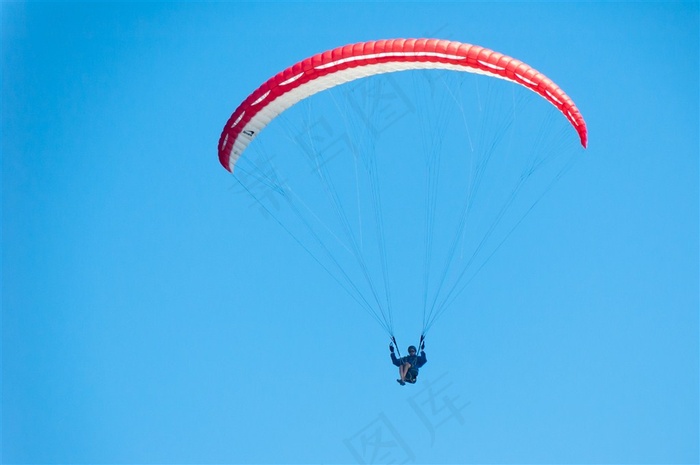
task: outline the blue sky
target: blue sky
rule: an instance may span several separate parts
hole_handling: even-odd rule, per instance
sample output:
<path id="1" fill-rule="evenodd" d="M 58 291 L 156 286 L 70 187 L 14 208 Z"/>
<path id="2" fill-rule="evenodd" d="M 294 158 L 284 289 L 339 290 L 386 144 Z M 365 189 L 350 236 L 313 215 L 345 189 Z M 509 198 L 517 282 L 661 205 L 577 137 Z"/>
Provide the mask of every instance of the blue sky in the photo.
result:
<path id="1" fill-rule="evenodd" d="M 691 463 L 699 462 L 698 287 L 699 14 L 697 2 L 647 3 L 143 3 L 79 4 L 2 2 L 2 461 L 6 463 Z M 263 81 L 298 60 L 347 43 L 384 38 L 434 36 L 485 46 L 525 61 L 557 82 L 576 102 L 588 124 L 591 145 L 480 272 L 459 304 L 436 323 L 427 340 L 428 361 L 416 386 L 399 387 L 389 361 L 385 334 L 302 248 L 246 198 L 218 162 L 216 148 L 221 129 L 236 106 Z M 401 350 L 413 324 L 398 311 Z"/>

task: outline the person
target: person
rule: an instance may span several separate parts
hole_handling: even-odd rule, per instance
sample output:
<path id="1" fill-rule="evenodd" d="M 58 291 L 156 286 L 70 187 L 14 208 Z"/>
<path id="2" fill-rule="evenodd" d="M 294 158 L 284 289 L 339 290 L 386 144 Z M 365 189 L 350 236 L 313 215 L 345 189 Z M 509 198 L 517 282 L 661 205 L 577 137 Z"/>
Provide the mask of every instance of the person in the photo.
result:
<path id="1" fill-rule="evenodd" d="M 416 355 L 417 351 L 416 346 L 408 346 L 408 356 L 397 358 L 394 352 L 394 348 L 393 344 L 390 344 L 390 352 L 392 363 L 399 368 L 400 378 L 396 380 L 399 384 L 404 385 L 407 383 L 415 384 L 419 372 L 419 368 L 427 363 L 427 359 L 424 350 L 425 345 L 422 342 L 420 356 Z"/>

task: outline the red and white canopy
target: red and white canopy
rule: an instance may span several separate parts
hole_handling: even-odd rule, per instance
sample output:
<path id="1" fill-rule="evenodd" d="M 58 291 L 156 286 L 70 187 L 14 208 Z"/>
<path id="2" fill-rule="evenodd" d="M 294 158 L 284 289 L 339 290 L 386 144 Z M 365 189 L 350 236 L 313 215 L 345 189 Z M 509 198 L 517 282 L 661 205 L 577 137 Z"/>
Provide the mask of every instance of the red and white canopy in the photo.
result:
<path id="1" fill-rule="evenodd" d="M 585 121 L 573 102 L 555 83 L 523 62 L 482 47 L 453 41 L 433 39 L 392 39 L 351 44 L 318 54 L 297 63 L 274 76 L 247 97 L 231 115 L 220 137 L 218 151 L 221 164 L 232 173 L 236 162 L 248 145 L 272 119 L 296 103 L 321 91 L 349 81 L 376 74 L 416 69 L 444 69 L 483 74 L 512 81 L 536 92 L 561 111 L 578 133 L 583 147 L 587 146 L 587 131 Z"/>

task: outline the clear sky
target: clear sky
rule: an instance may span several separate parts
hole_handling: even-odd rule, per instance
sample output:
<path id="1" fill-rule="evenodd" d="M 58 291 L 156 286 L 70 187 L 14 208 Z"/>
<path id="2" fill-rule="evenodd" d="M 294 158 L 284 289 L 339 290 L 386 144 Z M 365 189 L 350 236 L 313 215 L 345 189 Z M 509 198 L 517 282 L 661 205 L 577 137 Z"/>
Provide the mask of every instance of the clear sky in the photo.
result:
<path id="1" fill-rule="evenodd" d="M 641 3 L 136 3 L 82 4 L 2 2 L 2 463 L 695 463 L 699 462 L 699 217 L 699 10 L 697 2 Z M 590 146 L 479 273 L 459 302 L 431 328 L 426 350 L 429 360 L 415 386 L 400 387 L 389 359 L 386 334 L 294 240 L 252 204 L 217 160 L 217 139 L 229 115 L 248 94 L 275 73 L 308 56 L 348 43 L 384 38 L 432 36 L 485 46 L 525 61 L 557 82 L 576 102 L 589 127 Z M 420 325 L 399 308 L 394 311 L 402 351 Z M 280 143 L 271 129 L 268 142 Z"/>

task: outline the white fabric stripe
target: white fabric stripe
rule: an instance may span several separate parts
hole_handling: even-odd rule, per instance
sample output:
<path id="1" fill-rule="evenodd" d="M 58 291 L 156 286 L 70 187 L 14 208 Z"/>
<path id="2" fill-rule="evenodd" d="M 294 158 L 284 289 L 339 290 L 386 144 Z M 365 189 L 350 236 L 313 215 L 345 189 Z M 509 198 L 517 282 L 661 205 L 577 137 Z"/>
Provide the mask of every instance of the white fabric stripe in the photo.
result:
<path id="1" fill-rule="evenodd" d="M 562 103 L 558 97 L 553 94 L 548 90 L 545 90 L 545 91 L 550 98 L 556 102 L 561 105 Z"/>
<path id="2" fill-rule="evenodd" d="M 536 86 L 536 83 L 530 80 L 518 73 L 516 73 L 514 74 L 524 82 L 530 85 L 535 86 Z"/>
<path id="3" fill-rule="evenodd" d="M 478 63 L 489 68 L 501 71 L 506 69 L 503 67 L 499 66 L 486 62 L 482 60 L 477 60 Z"/>
<path id="4" fill-rule="evenodd" d="M 325 64 L 315 67 L 317 70 L 333 67 L 344 63 L 377 58 L 394 57 L 420 57 L 427 56 L 458 60 L 466 60 L 466 57 L 436 52 L 381 52 L 383 53 L 378 53 L 359 56 L 355 56 L 344 58 Z"/>
<path id="5" fill-rule="evenodd" d="M 281 86 L 284 86 L 290 84 L 295 81 L 302 77 L 304 74 L 304 72 L 301 73 L 280 83 Z"/>
<path id="6" fill-rule="evenodd" d="M 247 112 L 243 111 L 236 120 L 232 123 L 230 127 L 232 128 L 236 126 L 241 120 L 245 114 Z"/>
<path id="7" fill-rule="evenodd" d="M 253 101 L 252 105 L 256 105 L 263 101 L 270 93 L 270 91 L 267 91 L 266 93 L 259 98 L 254 102 Z"/>

